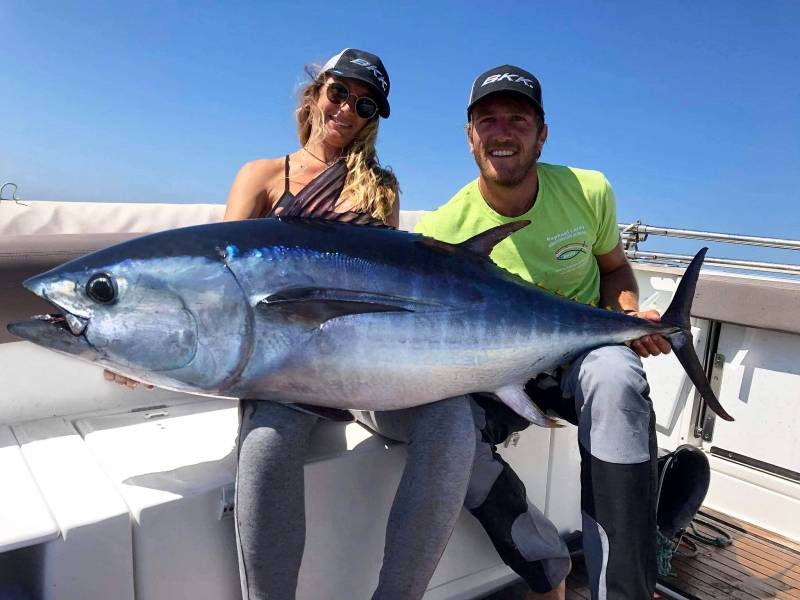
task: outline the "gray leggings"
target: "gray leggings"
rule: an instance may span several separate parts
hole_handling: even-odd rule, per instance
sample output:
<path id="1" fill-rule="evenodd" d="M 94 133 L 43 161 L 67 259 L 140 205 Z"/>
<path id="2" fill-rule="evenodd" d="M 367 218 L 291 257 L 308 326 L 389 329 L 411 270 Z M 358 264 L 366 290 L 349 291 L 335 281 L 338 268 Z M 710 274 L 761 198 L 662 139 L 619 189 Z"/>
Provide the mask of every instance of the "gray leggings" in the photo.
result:
<path id="1" fill-rule="evenodd" d="M 466 491 L 478 436 L 469 402 L 465 396 L 408 409 L 371 413 L 354 413 L 361 422 L 389 438 L 407 443 L 407 462 L 390 512 L 386 533 L 384 559 L 373 600 L 414 600 L 422 597 L 455 525 Z M 319 418 L 274 402 L 242 399 L 240 409 L 239 454 L 236 487 L 235 520 L 243 600 L 279 599 L 294 599 L 305 540 L 304 465 L 307 445 L 311 430 Z"/>

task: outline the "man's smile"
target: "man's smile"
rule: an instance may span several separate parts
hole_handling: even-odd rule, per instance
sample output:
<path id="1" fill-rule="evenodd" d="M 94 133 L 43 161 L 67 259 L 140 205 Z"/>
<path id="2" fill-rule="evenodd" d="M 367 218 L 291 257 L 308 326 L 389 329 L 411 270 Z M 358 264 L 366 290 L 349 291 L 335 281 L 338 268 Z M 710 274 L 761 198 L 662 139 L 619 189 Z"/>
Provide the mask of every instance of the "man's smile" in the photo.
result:
<path id="1" fill-rule="evenodd" d="M 490 156 L 495 157 L 507 157 L 515 155 L 517 151 L 507 150 L 493 150 L 489 152 Z"/>

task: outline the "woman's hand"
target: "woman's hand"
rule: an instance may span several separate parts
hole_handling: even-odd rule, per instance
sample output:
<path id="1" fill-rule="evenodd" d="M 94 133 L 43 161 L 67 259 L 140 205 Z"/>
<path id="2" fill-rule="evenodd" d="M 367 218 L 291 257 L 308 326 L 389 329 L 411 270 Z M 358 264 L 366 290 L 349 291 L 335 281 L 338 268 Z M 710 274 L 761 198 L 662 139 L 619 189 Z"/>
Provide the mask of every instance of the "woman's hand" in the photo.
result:
<path id="1" fill-rule="evenodd" d="M 124 376 L 104 368 L 103 376 L 106 380 L 125 386 L 131 389 L 135 389 L 141 382 Z M 144 384 L 144 387 L 149 390 L 154 389 L 155 385 Z"/>

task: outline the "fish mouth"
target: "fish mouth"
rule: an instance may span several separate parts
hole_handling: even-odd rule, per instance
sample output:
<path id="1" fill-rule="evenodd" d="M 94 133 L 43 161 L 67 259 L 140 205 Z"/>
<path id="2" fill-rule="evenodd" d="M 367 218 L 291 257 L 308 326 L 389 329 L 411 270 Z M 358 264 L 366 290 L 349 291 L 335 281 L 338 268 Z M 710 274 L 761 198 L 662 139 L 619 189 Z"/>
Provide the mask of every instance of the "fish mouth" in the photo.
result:
<path id="1" fill-rule="evenodd" d="M 52 325 L 63 329 L 66 328 L 73 336 L 79 336 L 83 334 L 88 323 L 88 318 L 83 318 L 73 314 L 51 298 L 44 289 L 36 290 L 34 285 L 29 285 L 30 280 L 23 283 L 24 286 L 38 295 L 48 302 L 54 307 L 62 312 L 31 316 L 31 320 L 38 321 L 43 321 Z"/>
<path id="2" fill-rule="evenodd" d="M 84 320 L 73 316 L 74 315 L 55 314 L 37 315 L 28 320 L 11 323 L 7 325 L 8 332 L 15 336 L 40 346 L 67 354 L 81 356 L 97 356 L 97 350 L 89 343 L 84 334 L 86 324 Z"/>
<path id="3" fill-rule="evenodd" d="M 88 352 L 96 352 L 84 335 L 89 322 L 88 318 L 78 317 L 53 301 L 44 290 L 38 290 L 29 285 L 29 281 L 24 282 L 25 287 L 50 303 L 58 312 L 35 315 L 28 320 L 15 322 L 7 325 L 7 331 L 13 335 L 41 346 L 62 352 L 75 355 L 82 355 Z"/>
<path id="4" fill-rule="evenodd" d="M 83 334 L 88 324 L 88 318 L 80 317 L 72 313 L 53 299 L 48 293 L 44 276 L 35 276 L 24 281 L 22 285 L 32 293 L 42 298 L 55 308 L 58 312 L 46 314 L 35 315 L 30 318 L 30 321 L 40 321 L 48 324 L 54 327 L 67 331 L 76 337 Z"/>
<path id="5" fill-rule="evenodd" d="M 88 319 L 84 319 L 67 312 L 63 313 L 54 313 L 39 315 L 35 315 L 30 318 L 30 321 L 42 321 L 60 329 L 69 331 L 74 336 L 81 336 L 84 332 L 88 323 Z"/>

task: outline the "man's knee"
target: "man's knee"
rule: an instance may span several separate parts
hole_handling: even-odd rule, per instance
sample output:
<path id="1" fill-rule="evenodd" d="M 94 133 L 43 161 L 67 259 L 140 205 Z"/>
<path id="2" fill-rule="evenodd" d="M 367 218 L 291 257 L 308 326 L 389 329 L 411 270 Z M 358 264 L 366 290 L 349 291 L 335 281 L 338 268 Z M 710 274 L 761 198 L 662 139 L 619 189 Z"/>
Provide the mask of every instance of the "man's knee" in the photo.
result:
<path id="1" fill-rule="evenodd" d="M 631 464 L 650 460 L 650 430 L 653 424 L 653 414 L 645 372 L 637 355 L 625 346 L 608 346 L 588 352 L 573 368 L 577 369 L 572 374 L 572 384 L 579 415 L 579 442 L 591 455 L 606 461 L 618 464 Z"/>
<path id="2" fill-rule="evenodd" d="M 650 392 L 643 366 L 639 357 L 630 349 L 625 346 L 606 346 L 591 351 L 584 355 L 575 366 L 575 397 L 580 394 L 587 396 L 597 393 L 606 393 L 610 395 L 616 392 L 624 392 L 637 397 L 645 396 Z"/>
<path id="3" fill-rule="evenodd" d="M 537 509 L 527 502 L 524 485 L 513 471 L 499 456 L 495 456 L 495 463 L 500 469 L 483 501 L 477 506 L 467 506 L 484 528 L 496 550 L 505 563 L 526 580 L 529 586 L 535 591 L 542 593 L 552 590 L 564 579 L 570 568 L 569 554 L 554 525 Z"/>

